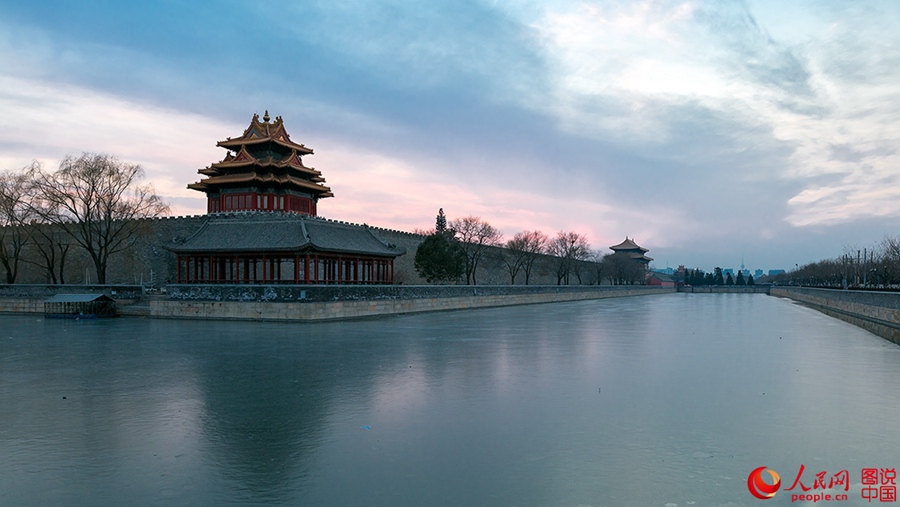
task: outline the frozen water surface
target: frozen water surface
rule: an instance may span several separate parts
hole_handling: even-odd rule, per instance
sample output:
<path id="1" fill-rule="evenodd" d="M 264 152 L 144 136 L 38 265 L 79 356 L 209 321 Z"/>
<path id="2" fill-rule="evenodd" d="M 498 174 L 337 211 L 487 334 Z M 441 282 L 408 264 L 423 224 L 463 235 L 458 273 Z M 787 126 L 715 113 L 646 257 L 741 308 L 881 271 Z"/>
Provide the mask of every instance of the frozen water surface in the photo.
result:
<path id="1" fill-rule="evenodd" d="M 0 316 L 0 502 L 4 505 L 168 505 L 563 506 L 759 506 L 747 489 L 747 474 L 763 465 L 779 472 L 787 488 L 805 464 L 804 484 L 811 486 L 817 472 L 851 471 L 850 500 L 839 505 L 866 505 L 858 490 L 862 467 L 900 467 L 900 444 L 895 427 L 900 416 L 900 348 L 858 328 L 779 298 L 747 294 L 675 294 L 407 316 L 335 323 L 301 324 L 121 319 L 106 321 L 59 321 L 30 316 Z M 789 492 L 781 492 L 765 505 L 790 505 Z"/>

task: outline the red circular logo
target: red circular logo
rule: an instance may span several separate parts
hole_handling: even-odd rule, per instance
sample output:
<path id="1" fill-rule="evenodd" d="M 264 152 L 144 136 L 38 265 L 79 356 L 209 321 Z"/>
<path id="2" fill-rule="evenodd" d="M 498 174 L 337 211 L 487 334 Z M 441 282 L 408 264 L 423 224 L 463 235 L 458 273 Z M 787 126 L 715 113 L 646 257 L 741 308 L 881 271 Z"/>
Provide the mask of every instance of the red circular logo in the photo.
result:
<path id="1" fill-rule="evenodd" d="M 764 465 L 752 471 L 748 477 L 747 485 L 750 492 L 758 499 L 766 500 L 774 497 L 779 488 L 781 483 L 779 474 L 773 470 L 768 469 Z M 768 484 L 762 479 L 762 471 L 767 471 L 772 479 L 773 484 Z"/>

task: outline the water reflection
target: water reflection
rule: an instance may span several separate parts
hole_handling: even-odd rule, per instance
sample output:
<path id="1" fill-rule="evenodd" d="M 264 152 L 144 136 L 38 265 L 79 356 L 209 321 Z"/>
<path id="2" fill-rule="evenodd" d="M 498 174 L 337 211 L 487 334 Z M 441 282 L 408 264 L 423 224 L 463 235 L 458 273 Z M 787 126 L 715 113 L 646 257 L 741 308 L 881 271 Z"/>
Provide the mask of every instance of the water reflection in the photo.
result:
<path id="1" fill-rule="evenodd" d="M 803 462 L 819 471 L 897 465 L 900 448 L 889 429 L 900 414 L 899 394 L 882 388 L 900 381 L 900 348 L 852 326 L 782 300 L 762 295 L 680 294 L 316 324 L 275 324 L 136 320 L 70 322 L 3 316 L 7 336 L 0 343 L 0 407 L 0 440 L 0 489 L 13 505 L 95 505 L 99 499 L 116 504 L 197 505 L 755 505 L 744 484 L 749 471 L 764 464 L 789 475 Z M 787 497 L 776 497 L 768 505 L 788 505 Z"/>

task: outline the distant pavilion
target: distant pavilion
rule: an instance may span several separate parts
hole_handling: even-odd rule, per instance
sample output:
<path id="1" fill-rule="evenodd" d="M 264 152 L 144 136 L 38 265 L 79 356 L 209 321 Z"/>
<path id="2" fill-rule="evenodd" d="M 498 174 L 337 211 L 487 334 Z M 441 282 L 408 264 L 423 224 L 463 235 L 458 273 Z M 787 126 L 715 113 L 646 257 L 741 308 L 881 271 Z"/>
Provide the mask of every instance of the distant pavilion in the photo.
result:
<path id="1" fill-rule="evenodd" d="M 216 144 L 230 151 L 223 160 L 197 172 L 207 177 L 187 187 L 207 194 L 208 220 L 194 234 L 172 246 L 177 258 L 177 283 L 392 284 L 394 279 L 393 261 L 405 251 L 377 238 L 367 226 L 328 220 L 316 216 L 318 199 L 334 196 L 320 172 L 303 164 L 302 157 L 313 154 L 313 150 L 291 140 L 279 116 L 271 123 L 267 110 L 262 120 L 255 114 L 242 136 Z"/>
<path id="2" fill-rule="evenodd" d="M 641 263 L 646 267 L 653 259 L 645 255 L 649 250 L 638 245 L 631 239 L 626 236 L 625 240 L 619 244 L 609 247 L 615 253 L 621 253 L 626 255 L 630 258 Z"/>

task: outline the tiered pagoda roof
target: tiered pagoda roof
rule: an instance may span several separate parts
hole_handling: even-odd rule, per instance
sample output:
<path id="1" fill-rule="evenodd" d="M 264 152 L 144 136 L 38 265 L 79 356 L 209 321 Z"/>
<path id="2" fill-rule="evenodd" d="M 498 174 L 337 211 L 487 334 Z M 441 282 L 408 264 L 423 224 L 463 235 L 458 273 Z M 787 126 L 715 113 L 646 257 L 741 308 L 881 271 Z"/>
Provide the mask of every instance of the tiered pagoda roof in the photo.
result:
<path id="1" fill-rule="evenodd" d="M 405 250 L 394 245 L 387 244 L 376 237 L 366 225 L 357 225 L 290 213 L 255 212 L 222 213 L 210 218 L 200 229 L 180 243 L 170 248 L 177 253 L 202 253 L 206 254 L 264 252 L 274 255 L 278 253 L 315 252 L 386 257 L 393 258 L 403 254 Z"/>
<path id="2" fill-rule="evenodd" d="M 224 189 L 255 188 L 262 192 L 269 190 L 293 190 L 310 196 L 315 200 L 326 197 L 333 197 L 331 189 L 323 184 L 325 180 L 320 172 L 303 164 L 302 156 L 313 154 L 313 150 L 304 145 L 293 142 L 284 127 L 282 118 L 278 116 L 271 123 L 267 110 L 261 122 L 257 114 L 253 115 L 251 122 L 240 137 L 218 141 L 217 146 L 229 149 L 224 160 L 197 171 L 207 177 L 198 182 L 189 184 L 188 188 L 214 195 Z"/>
<path id="3" fill-rule="evenodd" d="M 625 240 L 619 244 L 609 247 L 612 250 L 616 253 L 622 253 L 627 255 L 633 259 L 645 263 L 650 263 L 653 259 L 645 255 L 649 250 L 638 245 L 631 239 L 626 236 Z"/>

